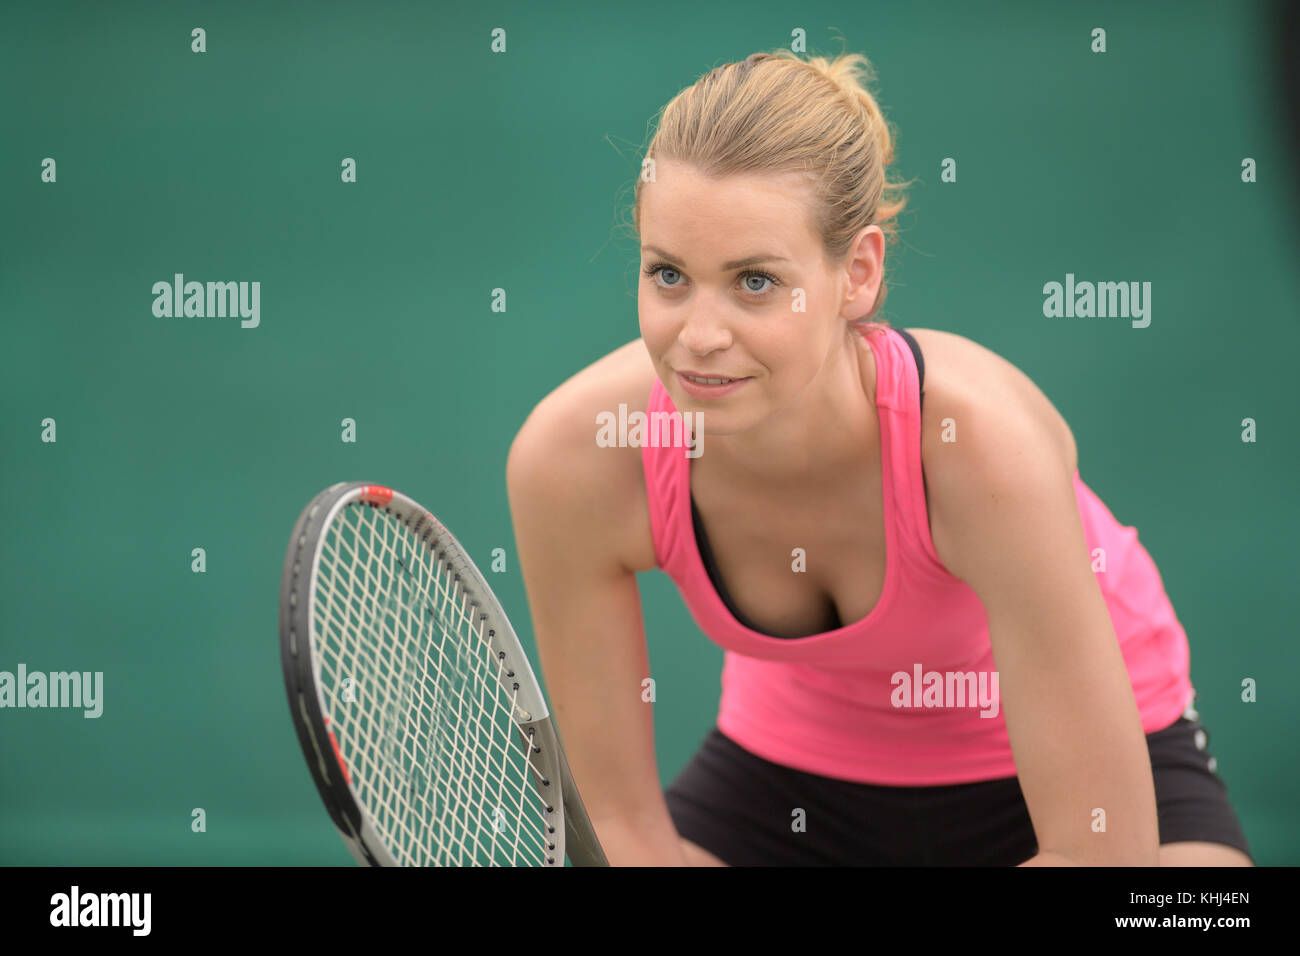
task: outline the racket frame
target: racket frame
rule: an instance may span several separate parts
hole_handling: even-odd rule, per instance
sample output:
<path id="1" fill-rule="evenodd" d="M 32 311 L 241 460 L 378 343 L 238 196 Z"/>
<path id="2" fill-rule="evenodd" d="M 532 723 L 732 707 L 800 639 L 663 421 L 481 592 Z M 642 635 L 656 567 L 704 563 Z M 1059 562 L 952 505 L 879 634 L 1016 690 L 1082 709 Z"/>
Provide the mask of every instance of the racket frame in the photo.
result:
<path id="1" fill-rule="evenodd" d="M 507 696 L 517 703 L 512 719 L 520 734 L 519 746 L 533 748 L 527 763 L 545 807 L 541 809 L 551 848 L 544 851 L 545 866 L 563 866 L 566 852 L 575 866 L 608 866 L 607 861 L 574 781 L 541 689 L 515 632 L 485 578 L 456 539 L 433 514 L 402 493 L 369 481 L 340 482 L 318 493 L 301 512 L 290 536 L 283 568 L 280 599 L 281 661 L 290 710 L 302 751 L 326 809 L 353 857 L 364 866 L 395 866 L 400 864 L 366 811 L 330 730 L 325 695 L 317 677 L 321 670 L 313 598 L 326 534 L 337 516 L 345 507 L 363 505 L 382 509 L 406 527 L 440 561 L 446 562 L 467 608 L 502 666 L 495 671 Z"/>

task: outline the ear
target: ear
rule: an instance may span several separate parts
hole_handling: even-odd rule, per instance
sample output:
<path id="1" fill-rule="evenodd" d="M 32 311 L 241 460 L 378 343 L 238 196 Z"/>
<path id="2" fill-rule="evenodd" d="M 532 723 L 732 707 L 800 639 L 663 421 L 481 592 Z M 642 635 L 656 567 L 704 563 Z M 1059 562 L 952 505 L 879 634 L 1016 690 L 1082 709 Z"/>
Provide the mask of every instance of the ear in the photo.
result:
<path id="1" fill-rule="evenodd" d="M 884 232 L 877 226 L 871 225 L 859 231 L 847 252 L 841 267 L 845 285 L 845 290 L 840 315 L 844 318 L 851 321 L 869 316 L 875 308 L 882 283 L 885 248 Z"/>

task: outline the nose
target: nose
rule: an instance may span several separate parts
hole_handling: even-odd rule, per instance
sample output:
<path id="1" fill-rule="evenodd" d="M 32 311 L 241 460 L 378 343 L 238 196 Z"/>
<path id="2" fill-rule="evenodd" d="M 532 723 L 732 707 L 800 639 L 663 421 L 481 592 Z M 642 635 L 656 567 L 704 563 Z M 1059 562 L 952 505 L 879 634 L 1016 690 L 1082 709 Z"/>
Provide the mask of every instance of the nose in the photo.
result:
<path id="1" fill-rule="evenodd" d="M 682 348 L 694 356 L 702 357 L 713 351 L 724 350 L 732 345 L 732 335 L 725 321 L 717 318 L 717 313 L 704 309 L 695 309 L 683 320 L 678 336 L 678 341 Z"/>

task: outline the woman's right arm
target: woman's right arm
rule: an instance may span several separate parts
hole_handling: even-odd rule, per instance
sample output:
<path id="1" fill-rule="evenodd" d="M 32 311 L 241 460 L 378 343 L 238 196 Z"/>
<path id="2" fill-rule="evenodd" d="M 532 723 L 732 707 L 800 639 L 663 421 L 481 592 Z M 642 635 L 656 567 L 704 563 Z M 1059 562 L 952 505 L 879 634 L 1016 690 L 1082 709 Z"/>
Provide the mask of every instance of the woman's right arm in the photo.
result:
<path id="1" fill-rule="evenodd" d="M 638 539 L 634 494 L 645 494 L 631 467 L 639 468 L 639 449 L 597 446 L 595 411 L 572 390 L 561 389 L 542 400 L 513 441 L 507 464 L 507 484 L 517 546 L 548 701 L 577 787 L 611 865 L 688 865 L 663 797 L 654 748 L 652 704 L 642 699 L 642 680 L 651 676 L 635 568 L 644 562 L 645 542 Z"/>

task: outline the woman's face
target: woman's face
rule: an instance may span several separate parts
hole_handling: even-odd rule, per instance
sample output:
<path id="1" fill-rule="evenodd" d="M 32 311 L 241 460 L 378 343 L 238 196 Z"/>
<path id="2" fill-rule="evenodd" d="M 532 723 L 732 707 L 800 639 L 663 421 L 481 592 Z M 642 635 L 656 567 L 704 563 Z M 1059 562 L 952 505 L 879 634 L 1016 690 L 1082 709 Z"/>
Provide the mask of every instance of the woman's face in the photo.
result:
<path id="1" fill-rule="evenodd" d="M 836 348 L 842 348 L 846 316 L 841 314 L 850 274 L 828 266 L 807 214 L 813 194 L 809 182 L 799 173 L 738 175 L 715 181 L 683 163 L 660 161 L 653 181 L 642 185 L 640 218 L 641 258 L 638 303 L 640 330 L 660 379 L 678 410 L 704 413 L 707 432 L 716 436 L 741 432 L 796 402 L 815 380 Z M 731 385 L 692 385 L 686 375 L 743 380 Z M 864 306 L 856 310 L 865 315 L 874 299 L 874 287 Z"/>

